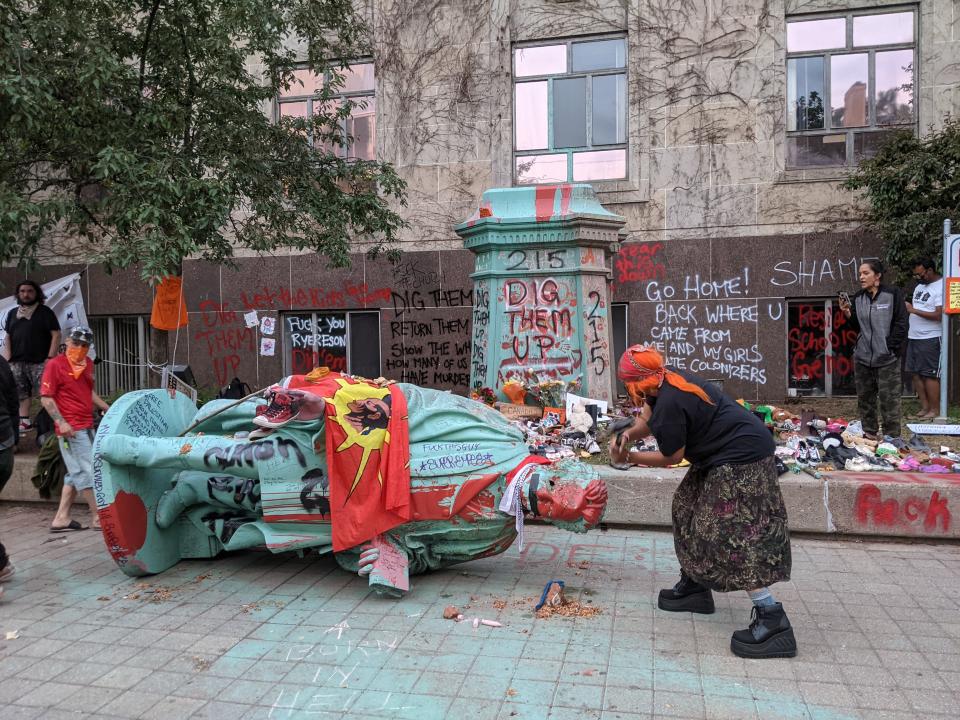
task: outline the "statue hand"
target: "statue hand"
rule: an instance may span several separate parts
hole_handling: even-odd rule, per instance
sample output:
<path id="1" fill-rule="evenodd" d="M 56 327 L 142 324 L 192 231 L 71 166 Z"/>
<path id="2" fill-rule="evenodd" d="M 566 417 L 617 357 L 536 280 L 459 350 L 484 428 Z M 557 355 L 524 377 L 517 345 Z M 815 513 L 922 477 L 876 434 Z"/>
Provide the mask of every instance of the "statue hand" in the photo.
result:
<path id="1" fill-rule="evenodd" d="M 375 562 L 379 559 L 380 551 L 377 547 L 370 545 L 366 545 L 361 550 L 359 561 L 358 575 L 363 576 L 367 576 L 373 571 Z"/>

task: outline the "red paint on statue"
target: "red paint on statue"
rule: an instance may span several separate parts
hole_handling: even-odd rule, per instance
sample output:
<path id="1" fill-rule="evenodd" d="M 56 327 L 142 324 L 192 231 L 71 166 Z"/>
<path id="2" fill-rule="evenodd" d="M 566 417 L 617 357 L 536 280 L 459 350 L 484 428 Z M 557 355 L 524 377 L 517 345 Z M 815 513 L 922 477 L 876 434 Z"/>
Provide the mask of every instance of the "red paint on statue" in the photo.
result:
<path id="1" fill-rule="evenodd" d="M 112 557 L 122 566 L 145 544 L 147 532 L 147 510 L 141 498 L 134 494 L 119 490 L 112 505 L 97 510 L 105 542 Z"/>
<path id="2" fill-rule="evenodd" d="M 552 218 L 556 193 L 558 186 L 552 185 L 536 186 L 535 193 L 535 214 L 537 222 L 543 222 L 548 221 Z"/>

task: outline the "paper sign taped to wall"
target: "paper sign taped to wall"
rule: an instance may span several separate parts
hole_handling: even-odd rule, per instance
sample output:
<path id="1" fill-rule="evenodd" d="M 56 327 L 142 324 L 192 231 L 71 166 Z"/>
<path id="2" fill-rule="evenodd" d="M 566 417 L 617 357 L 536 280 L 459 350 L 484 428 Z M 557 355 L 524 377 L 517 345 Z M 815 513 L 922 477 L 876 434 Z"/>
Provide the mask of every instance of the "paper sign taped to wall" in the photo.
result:
<path id="1" fill-rule="evenodd" d="M 260 332 L 264 335 L 273 335 L 275 331 L 276 318 L 266 316 L 261 319 L 260 326 Z"/>
<path id="2" fill-rule="evenodd" d="M 275 356 L 275 339 L 269 338 L 261 338 L 260 353 L 263 356 Z"/>
<path id="3" fill-rule="evenodd" d="M 251 311 L 243 314 L 246 328 L 252 328 L 257 327 L 259 323 L 258 315 L 256 310 Z"/>

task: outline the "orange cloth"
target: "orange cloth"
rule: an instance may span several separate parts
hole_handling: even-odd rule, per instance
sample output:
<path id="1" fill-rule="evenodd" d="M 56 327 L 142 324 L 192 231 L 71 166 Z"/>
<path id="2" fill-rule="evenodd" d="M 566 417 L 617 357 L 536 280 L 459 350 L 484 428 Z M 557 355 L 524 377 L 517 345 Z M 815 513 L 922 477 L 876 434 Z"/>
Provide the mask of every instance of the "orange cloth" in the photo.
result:
<path id="1" fill-rule="evenodd" d="M 78 379 L 85 369 L 87 364 L 86 359 L 88 352 L 88 348 L 84 347 L 68 347 L 65 353 L 68 360 L 74 379 Z"/>
<path id="2" fill-rule="evenodd" d="M 291 376 L 287 387 L 320 395 L 326 402 L 326 449 L 332 522 L 332 542 L 335 553 L 353 547 L 412 519 L 409 434 L 406 399 L 396 384 L 384 387 L 329 371 L 327 375 Z"/>
<path id="3" fill-rule="evenodd" d="M 188 314 L 182 291 L 182 276 L 167 276 L 156 286 L 150 324 L 160 330 L 175 330 L 188 324 Z"/>
<path id="4" fill-rule="evenodd" d="M 633 345 L 624 352 L 619 361 L 618 373 L 633 401 L 639 404 L 644 394 L 660 387 L 664 381 L 682 391 L 694 394 L 708 404 L 713 404 L 706 392 L 695 384 L 688 381 L 677 373 L 666 369 L 661 355 L 653 347 L 641 345 Z"/>

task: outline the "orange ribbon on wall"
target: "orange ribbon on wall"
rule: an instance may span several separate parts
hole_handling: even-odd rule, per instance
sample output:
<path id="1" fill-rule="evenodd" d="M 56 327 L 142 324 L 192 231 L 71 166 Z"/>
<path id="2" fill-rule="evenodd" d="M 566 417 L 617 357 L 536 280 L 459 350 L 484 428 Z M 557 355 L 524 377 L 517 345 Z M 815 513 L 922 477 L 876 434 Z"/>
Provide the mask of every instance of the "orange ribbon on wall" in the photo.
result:
<path id="1" fill-rule="evenodd" d="M 162 330 L 175 330 L 188 324 L 187 308 L 183 297 L 181 276 L 166 276 L 156 287 L 150 323 L 155 328 Z"/>

